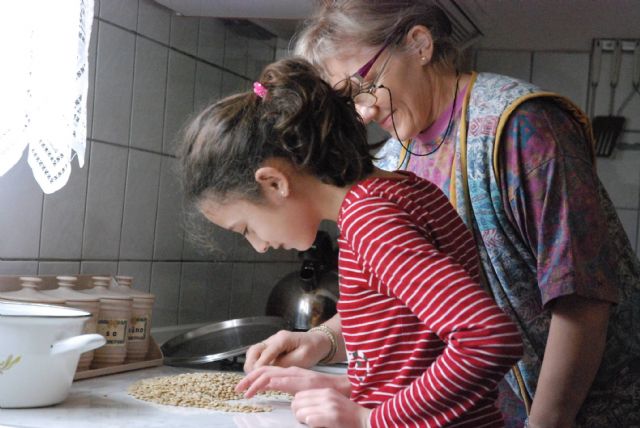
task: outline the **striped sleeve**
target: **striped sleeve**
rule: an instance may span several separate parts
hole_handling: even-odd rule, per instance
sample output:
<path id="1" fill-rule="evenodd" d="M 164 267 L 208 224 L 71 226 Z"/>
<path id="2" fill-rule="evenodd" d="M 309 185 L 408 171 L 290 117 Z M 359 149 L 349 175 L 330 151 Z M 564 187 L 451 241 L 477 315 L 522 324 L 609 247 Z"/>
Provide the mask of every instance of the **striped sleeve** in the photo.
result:
<path id="1" fill-rule="evenodd" d="M 354 202 L 343 211 L 342 237 L 352 249 L 360 264 L 377 278 L 377 292 L 398 298 L 432 331 L 446 344 L 444 350 L 426 370 L 405 388 L 373 410 L 370 420 L 372 427 L 387 426 L 415 426 L 417 420 L 424 421 L 419 426 L 444 426 L 476 407 L 488 390 L 492 389 L 522 353 L 522 345 L 516 326 L 460 264 L 436 248 L 412 220 L 409 214 L 394 203 L 381 197 L 368 197 Z"/>

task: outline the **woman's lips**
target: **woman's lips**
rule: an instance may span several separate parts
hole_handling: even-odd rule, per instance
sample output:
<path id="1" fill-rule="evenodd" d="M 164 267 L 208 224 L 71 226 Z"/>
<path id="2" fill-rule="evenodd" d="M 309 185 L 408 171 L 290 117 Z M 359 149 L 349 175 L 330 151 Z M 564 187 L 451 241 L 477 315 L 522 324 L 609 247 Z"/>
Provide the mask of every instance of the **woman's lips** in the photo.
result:
<path id="1" fill-rule="evenodd" d="M 380 121 L 377 123 L 381 126 L 380 127 L 390 132 L 393 130 L 393 125 L 392 114 L 390 114 Z"/>

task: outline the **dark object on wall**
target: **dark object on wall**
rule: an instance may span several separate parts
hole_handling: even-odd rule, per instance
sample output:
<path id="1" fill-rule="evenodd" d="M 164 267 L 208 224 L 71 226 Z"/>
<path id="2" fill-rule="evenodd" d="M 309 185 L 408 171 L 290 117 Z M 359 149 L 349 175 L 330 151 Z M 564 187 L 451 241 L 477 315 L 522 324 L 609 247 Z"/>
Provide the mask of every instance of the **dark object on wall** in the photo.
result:
<path id="1" fill-rule="evenodd" d="M 622 46 L 621 41 L 616 40 L 614 50 L 612 54 L 612 59 L 610 73 L 610 89 L 609 112 L 609 116 L 597 116 L 593 118 L 592 123 L 593 132 L 596 145 L 596 155 L 602 157 L 609 157 L 618 141 L 623 131 L 626 120 L 624 116 L 614 115 L 614 108 L 615 92 L 619 77 L 620 67 L 622 56 Z"/>
<path id="2" fill-rule="evenodd" d="M 270 293 L 266 308 L 266 314 L 270 316 L 279 316 L 284 318 L 293 330 L 305 330 L 318 325 L 332 317 L 336 312 L 336 306 L 339 294 L 338 288 L 337 253 L 334 249 L 332 241 L 328 233 L 319 231 L 311 248 L 300 253 L 303 262 L 300 271 L 296 271 L 287 275 L 276 284 Z"/>
<path id="3" fill-rule="evenodd" d="M 206 325 L 177 336 L 164 343 L 161 347 L 165 364 L 175 366 L 200 366 L 242 355 L 252 345 L 266 339 L 280 330 L 287 328 L 286 321 L 279 317 L 249 317 L 218 322 Z"/>

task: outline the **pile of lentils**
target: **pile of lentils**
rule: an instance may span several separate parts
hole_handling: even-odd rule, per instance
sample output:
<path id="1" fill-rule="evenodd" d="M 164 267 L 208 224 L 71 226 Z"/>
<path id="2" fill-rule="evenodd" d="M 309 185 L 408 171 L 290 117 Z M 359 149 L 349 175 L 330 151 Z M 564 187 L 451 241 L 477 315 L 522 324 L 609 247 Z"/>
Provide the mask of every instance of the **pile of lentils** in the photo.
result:
<path id="1" fill-rule="evenodd" d="M 243 376 L 237 373 L 219 372 L 198 372 L 169 376 L 144 379 L 132 384 L 128 389 L 129 394 L 138 399 L 165 405 L 205 408 L 218 411 L 250 413 L 271 411 L 272 407 L 237 403 L 233 403 L 234 400 L 240 400 L 244 398 L 242 394 L 236 393 L 234 389 Z M 274 391 L 268 391 L 259 395 L 269 397 L 284 397 L 291 399 L 290 395 Z"/>

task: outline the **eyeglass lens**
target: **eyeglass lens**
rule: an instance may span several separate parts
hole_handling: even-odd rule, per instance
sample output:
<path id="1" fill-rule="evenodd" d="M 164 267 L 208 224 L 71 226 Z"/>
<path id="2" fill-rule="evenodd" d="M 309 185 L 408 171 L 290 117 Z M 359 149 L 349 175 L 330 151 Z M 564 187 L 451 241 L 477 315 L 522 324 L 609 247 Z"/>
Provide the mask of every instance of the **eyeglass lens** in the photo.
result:
<path id="1" fill-rule="evenodd" d="M 353 97 L 354 104 L 362 106 L 365 107 L 371 107 L 376 104 L 377 100 L 377 99 L 376 95 L 371 92 L 362 92 Z"/>

